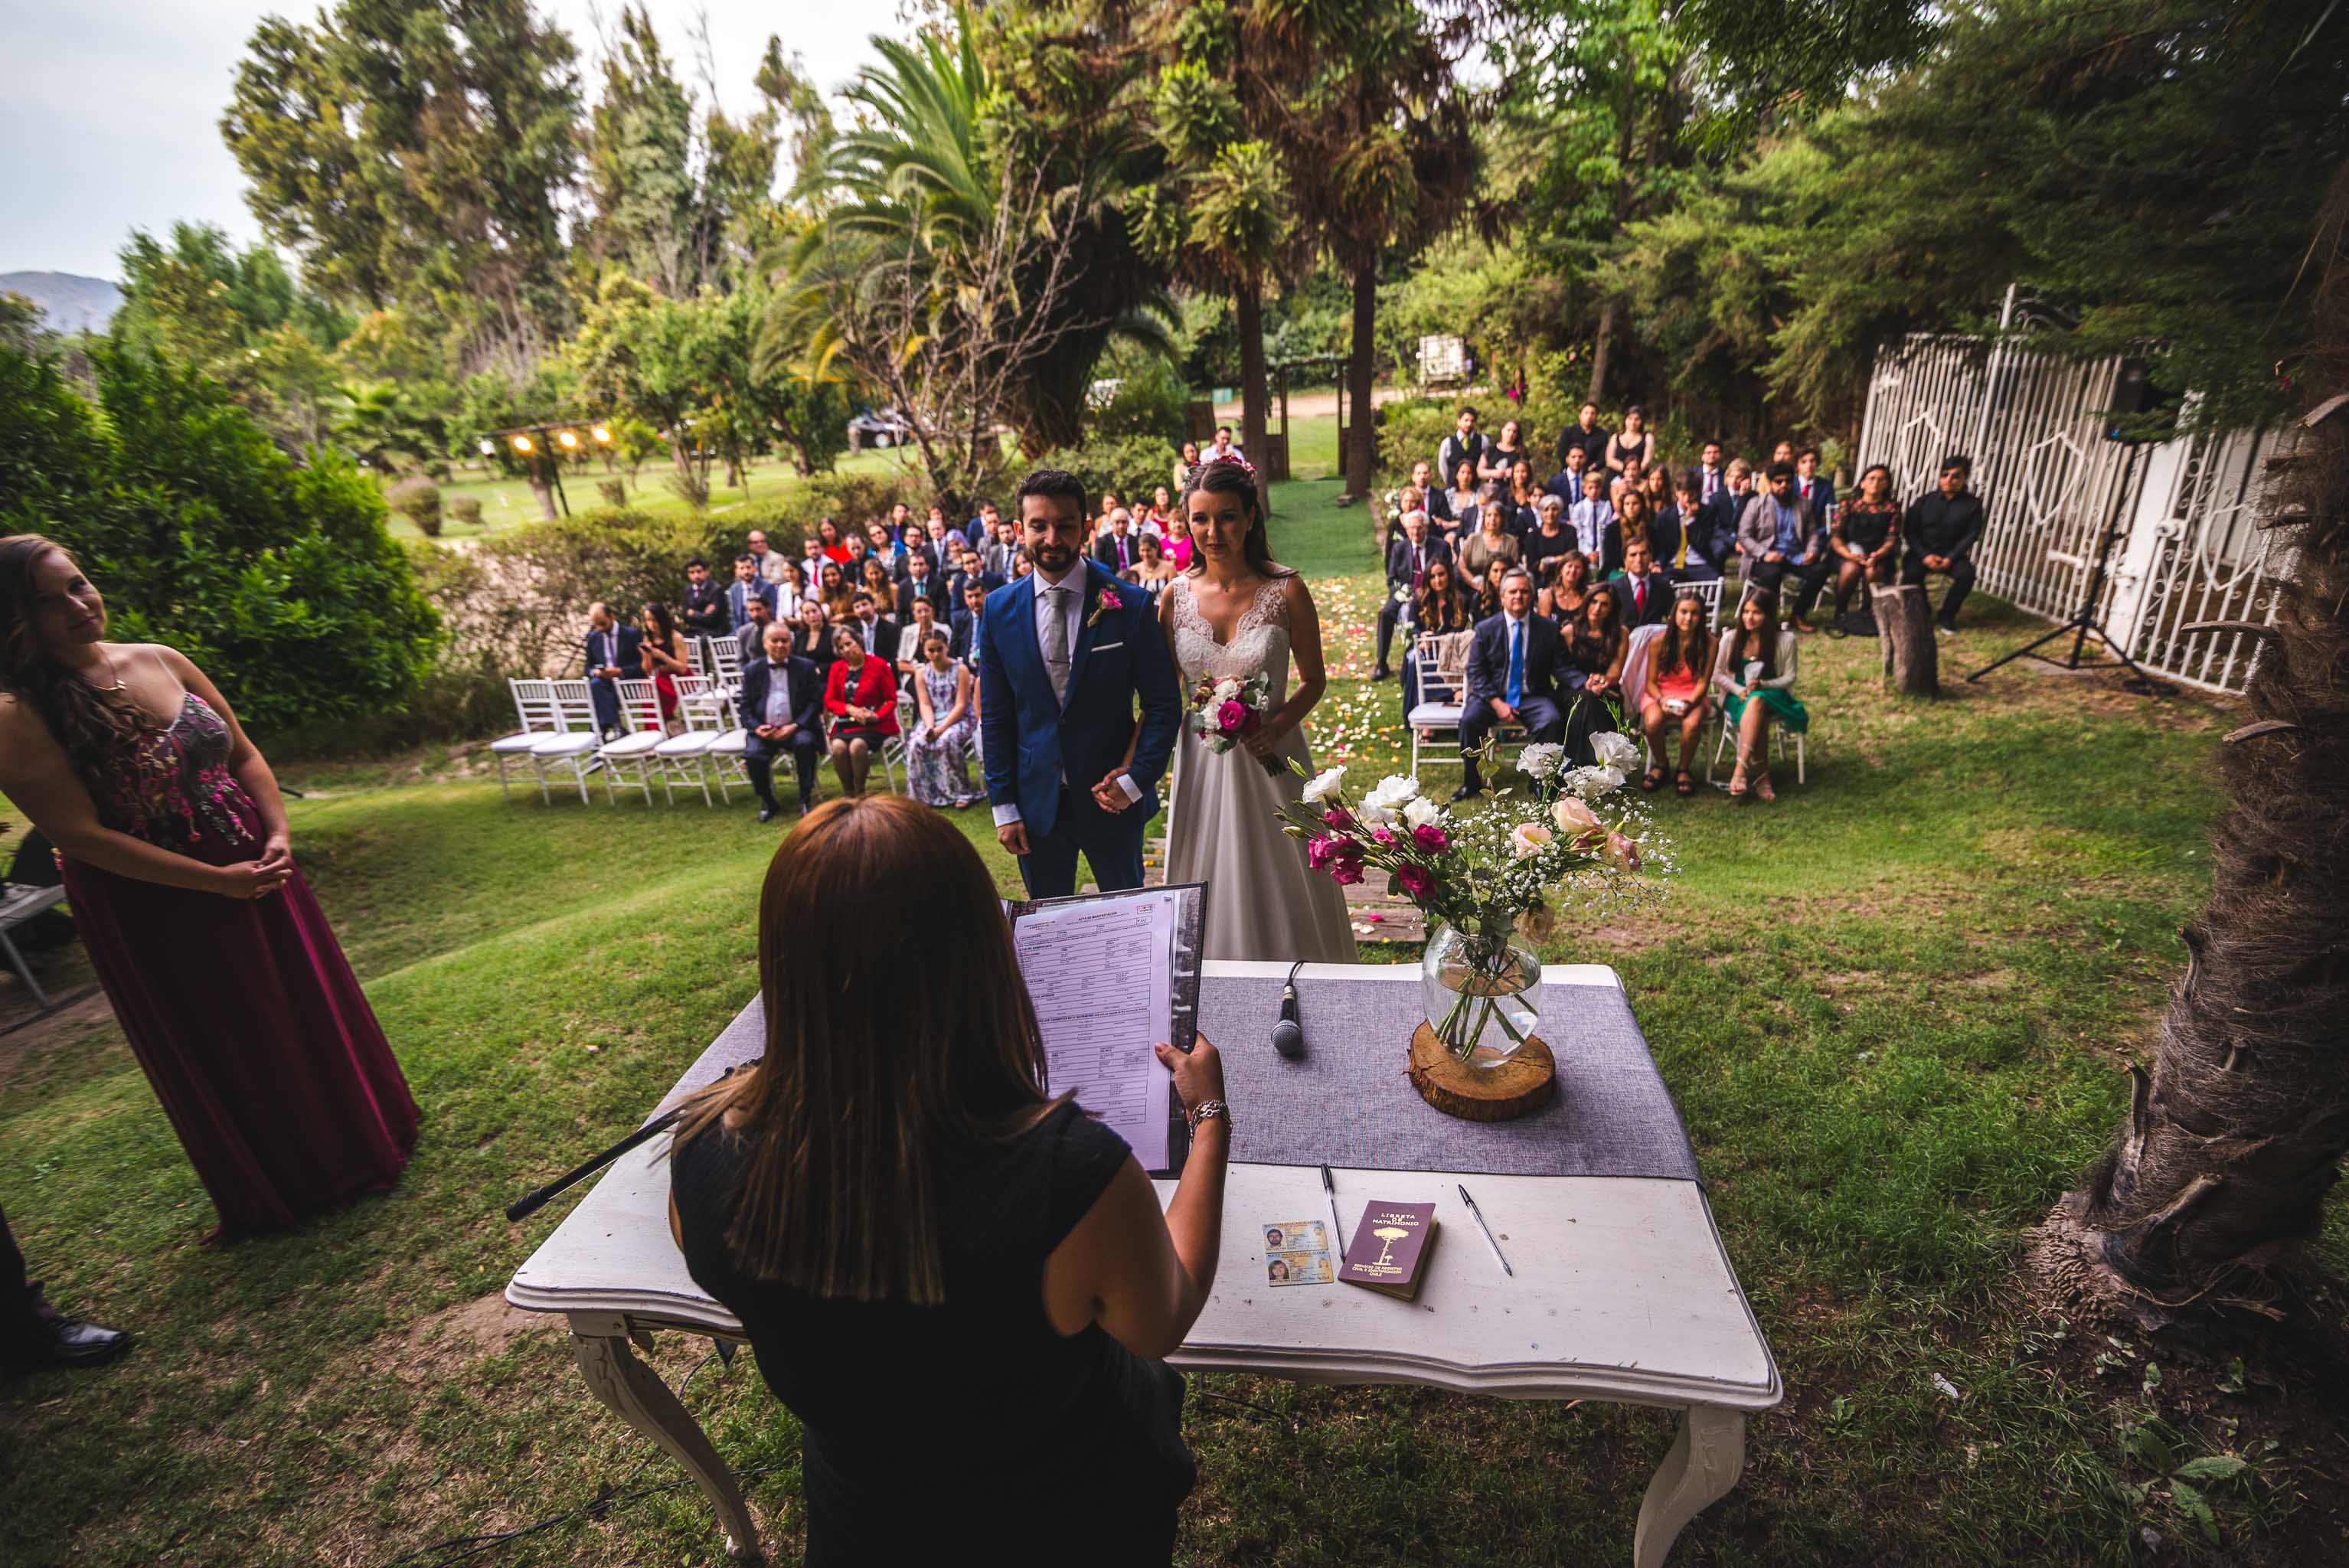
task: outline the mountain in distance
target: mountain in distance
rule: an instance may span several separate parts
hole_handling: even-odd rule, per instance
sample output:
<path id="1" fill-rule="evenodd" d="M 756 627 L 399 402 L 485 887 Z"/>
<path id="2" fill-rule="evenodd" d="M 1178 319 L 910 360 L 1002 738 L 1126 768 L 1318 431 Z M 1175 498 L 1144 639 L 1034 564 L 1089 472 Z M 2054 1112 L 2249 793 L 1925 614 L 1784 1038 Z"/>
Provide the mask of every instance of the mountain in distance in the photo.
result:
<path id="1" fill-rule="evenodd" d="M 43 310 L 47 329 L 67 335 L 84 329 L 102 333 L 122 302 L 122 292 L 115 283 L 98 278 L 54 272 L 27 271 L 0 274 L 0 293 L 18 293 Z"/>

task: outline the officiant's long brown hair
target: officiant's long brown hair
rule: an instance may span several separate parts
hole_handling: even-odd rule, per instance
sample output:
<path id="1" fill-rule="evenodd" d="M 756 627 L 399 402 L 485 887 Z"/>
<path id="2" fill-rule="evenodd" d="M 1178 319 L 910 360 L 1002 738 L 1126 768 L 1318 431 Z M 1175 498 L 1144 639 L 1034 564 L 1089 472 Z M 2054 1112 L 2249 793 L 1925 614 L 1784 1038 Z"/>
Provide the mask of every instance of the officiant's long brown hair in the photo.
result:
<path id="1" fill-rule="evenodd" d="M 946 816 L 898 795 L 830 800 L 803 818 L 773 855 L 760 902 L 759 964 L 766 1051 L 761 1064 L 700 1091 L 680 1118 L 678 1145 L 709 1133 L 730 1109 L 743 1148 L 728 1242 L 744 1270 L 823 1296 L 936 1305 L 945 1298 L 932 1157 L 945 1139 L 1010 1137 L 1033 1126 L 1050 1107 L 1042 1045 L 993 881 L 972 844 Z M 903 956 L 911 950 L 937 959 L 910 984 Z"/>

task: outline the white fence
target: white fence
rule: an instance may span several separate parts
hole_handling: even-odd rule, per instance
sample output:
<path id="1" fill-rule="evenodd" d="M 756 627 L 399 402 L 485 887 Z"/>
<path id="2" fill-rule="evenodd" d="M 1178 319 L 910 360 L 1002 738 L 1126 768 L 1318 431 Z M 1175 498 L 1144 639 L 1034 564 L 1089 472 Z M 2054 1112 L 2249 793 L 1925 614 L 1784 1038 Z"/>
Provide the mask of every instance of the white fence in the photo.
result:
<path id="1" fill-rule="evenodd" d="M 2119 358 L 2082 361 L 1951 335 L 1916 335 L 1879 354 L 1871 377 L 1854 470 L 1880 460 L 1892 468 L 1896 494 L 1906 500 L 1925 492 L 1947 454 L 1968 454 L 1988 521 L 1976 557 L 1982 587 L 2052 621 L 2074 613 L 2085 592 L 2100 532 L 2120 507 L 2120 523 L 2099 611 L 2114 637 L 2147 668 L 2210 690 L 2241 690 L 2262 638 L 2238 633 L 2187 632 L 2196 622 L 2271 620 L 2280 565 L 2256 522 L 2262 463 L 2273 446 L 2271 431 L 2190 437 L 2136 449 L 2103 439 L 2103 411 L 2110 407 Z"/>

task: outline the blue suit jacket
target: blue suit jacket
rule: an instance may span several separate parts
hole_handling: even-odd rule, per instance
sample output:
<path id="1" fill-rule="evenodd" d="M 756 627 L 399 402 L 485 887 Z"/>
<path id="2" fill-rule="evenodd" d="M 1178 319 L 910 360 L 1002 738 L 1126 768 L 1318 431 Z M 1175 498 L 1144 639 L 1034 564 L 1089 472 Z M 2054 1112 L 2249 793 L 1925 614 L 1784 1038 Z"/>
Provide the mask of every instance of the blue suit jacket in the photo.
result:
<path id="1" fill-rule="evenodd" d="M 641 660 L 642 631 L 634 625 L 619 624 L 616 626 L 618 655 L 611 661 L 620 669 L 622 678 L 643 679 L 644 674 Z M 591 671 L 603 666 L 597 656 L 602 650 L 606 633 L 589 631 L 583 643 L 583 657 L 585 668 Z"/>
<path id="2" fill-rule="evenodd" d="M 1035 627 L 1035 579 L 1031 574 L 993 593 L 986 602 L 978 635 L 985 779 L 991 805 L 1017 804 L 1031 843 L 1053 830 L 1064 777 L 1071 789 L 1085 793 L 1118 767 L 1135 731 L 1138 698 L 1140 731 L 1129 773 L 1143 799 L 1125 812 L 1139 825 L 1157 811 L 1156 784 L 1163 776 L 1178 732 L 1182 699 L 1172 657 L 1141 587 L 1114 578 L 1090 558 L 1080 558 L 1085 590 L 1065 703 L 1056 703 Z M 1114 590 L 1120 607 L 1102 609 L 1104 590 Z"/>

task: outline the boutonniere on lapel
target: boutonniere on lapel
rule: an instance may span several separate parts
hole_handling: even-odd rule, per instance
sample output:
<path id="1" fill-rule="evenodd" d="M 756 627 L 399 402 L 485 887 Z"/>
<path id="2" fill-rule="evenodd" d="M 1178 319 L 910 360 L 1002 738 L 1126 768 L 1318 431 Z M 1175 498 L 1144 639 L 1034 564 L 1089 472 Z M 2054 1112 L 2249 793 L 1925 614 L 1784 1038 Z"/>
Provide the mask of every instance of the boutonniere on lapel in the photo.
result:
<path id="1" fill-rule="evenodd" d="M 1092 610 L 1084 624 L 1087 628 L 1094 627 L 1106 612 L 1123 609 L 1123 601 L 1113 588 L 1104 587 Z"/>

